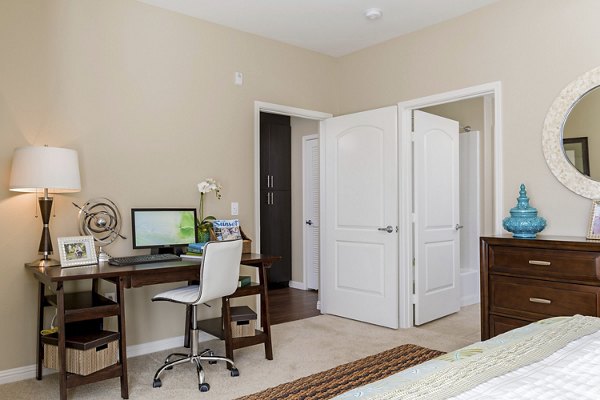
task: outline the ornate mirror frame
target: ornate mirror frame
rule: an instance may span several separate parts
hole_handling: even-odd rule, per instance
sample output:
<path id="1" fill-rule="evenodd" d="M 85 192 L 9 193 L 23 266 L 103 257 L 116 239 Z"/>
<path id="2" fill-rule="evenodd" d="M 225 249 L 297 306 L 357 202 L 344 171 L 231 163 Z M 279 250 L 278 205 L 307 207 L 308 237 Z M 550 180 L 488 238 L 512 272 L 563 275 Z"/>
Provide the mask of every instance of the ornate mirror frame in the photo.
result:
<path id="1" fill-rule="evenodd" d="M 568 160 L 562 146 L 562 129 L 569 113 L 582 96 L 600 85 L 600 66 L 585 73 L 565 87 L 551 105 L 544 122 L 542 137 L 542 146 L 545 159 L 551 171 L 560 182 L 566 187 L 577 194 L 590 199 L 600 199 L 600 183 L 579 172 Z"/>

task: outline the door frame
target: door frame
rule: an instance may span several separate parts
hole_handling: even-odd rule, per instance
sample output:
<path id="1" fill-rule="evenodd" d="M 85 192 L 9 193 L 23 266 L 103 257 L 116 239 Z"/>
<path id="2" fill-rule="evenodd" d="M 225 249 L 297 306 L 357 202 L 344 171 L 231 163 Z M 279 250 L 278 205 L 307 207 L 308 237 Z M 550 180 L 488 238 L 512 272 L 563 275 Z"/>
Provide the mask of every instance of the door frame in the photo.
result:
<path id="1" fill-rule="evenodd" d="M 265 112 L 290 116 L 321 121 L 332 117 L 332 114 L 282 105 L 259 101 L 255 101 L 254 104 L 254 206 L 254 220 L 255 224 L 254 237 L 255 248 L 258 253 L 260 246 L 260 157 L 260 113 Z M 319 135 L 321 135 L 322 127 L 320 123 L 319 130 Z"/>
<path id="2" fill-rule="evenodd" d="M 400 136 L 398 141 L 399 169 L 399 247 L 399 322 L 401 328 L 408 328 L 414 326 L 413 309 L 414 296 L 413 291 L 413 277 L 412 262 L 414 254 L 412 227 L 413 223 L 412 209 L 413 189 L 413 164 L 411 135 L 412 129 L 412 111 L 418 109 L 431 106 L 490 95 L 494 97 L 493 115 L 494 125 L 494 156 L 493 187 L 494 209 L 493 224 L 496 235 L 501 233 L 501 226 L 503 206 L 502 134 L 503 130 L 502 109 L 502 89 L 500 80 L 475 86 L 410 100 L 398 103 L 398 125 L 400 129 Z"/>
<path id="3" fill-rule="evenodd" d="M 304 151 L 307 140 L 316 140 L 320 147 L 319 134 L 314 134 L 305 136 L 302 139 L 302 191 L 303 197 L 302 201 L 303 221 L 307 221 L 306 208 L 306 192 L 307 180 L 304 172 L 306 168 L 306 155 Z M 310 250 L 307 246 L 306 243 L 307 230 L 306 225 L 303 225 L 303 265 L 303 290 L 308 290 L 308 280 L 309 272 L 307 266 L 307 255 Z M 319 258 L 319 265 L 320 263 L 320 245 L 319 247 L 319 254 L 315 256 Z M 319 200 L 320 198 L 320 187 L 318 187 L 319 193 Z M 320 227 L 320 220 L 319 222 L 319 229 Z M 319 282 L 320 280 L 320 273 L 319 275 Z M 319 156 L 320 154 L 320 148 L 319 150 Z M 319 174 L 320 176 L 320 169 Z"/>

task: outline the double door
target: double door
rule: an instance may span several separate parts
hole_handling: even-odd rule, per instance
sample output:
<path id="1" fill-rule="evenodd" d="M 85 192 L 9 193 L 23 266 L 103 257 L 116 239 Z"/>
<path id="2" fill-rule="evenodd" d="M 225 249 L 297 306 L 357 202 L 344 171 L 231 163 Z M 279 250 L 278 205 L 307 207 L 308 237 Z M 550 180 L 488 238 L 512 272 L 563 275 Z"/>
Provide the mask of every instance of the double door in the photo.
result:
<path id="1" fill-rule="evenodd" d="M 261 253 L 282 255 L 281 261 L 274 262 L 269 272 L 269 285 L 288 286 L 291 279 L 291 143 L 291 129 L 289 116 L 261 113 L 260 118 L 260 133 L 261 209 L 260 233 Z"/>

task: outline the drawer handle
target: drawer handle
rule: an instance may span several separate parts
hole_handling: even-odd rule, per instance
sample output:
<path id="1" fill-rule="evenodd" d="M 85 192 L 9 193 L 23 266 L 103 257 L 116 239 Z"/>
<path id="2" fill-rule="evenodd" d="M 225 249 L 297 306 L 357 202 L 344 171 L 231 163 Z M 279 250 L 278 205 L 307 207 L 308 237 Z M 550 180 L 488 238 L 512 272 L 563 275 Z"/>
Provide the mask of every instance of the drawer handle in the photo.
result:
<path id="1" fill-rule="evenodd" d="M 551 264 L 552 263 L 548 261 L 530 260 L 529 259 L 529 264 L 543 266 L 550 266 Z"/>
<path id="2" fill-rule="evenodd" d="M 529 298 L 529 301 L 534 303 L 547 304 L 551 304 L 551 300 L 541 298 L 537 298 L 531 297 L 533 298 Z"/>

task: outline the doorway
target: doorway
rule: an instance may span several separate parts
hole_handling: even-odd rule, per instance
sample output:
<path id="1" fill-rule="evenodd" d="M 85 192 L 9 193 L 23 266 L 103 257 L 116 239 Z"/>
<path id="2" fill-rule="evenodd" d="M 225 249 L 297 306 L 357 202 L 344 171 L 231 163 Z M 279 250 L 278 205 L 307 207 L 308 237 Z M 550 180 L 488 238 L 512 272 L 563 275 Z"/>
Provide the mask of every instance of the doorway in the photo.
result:
<path id="1" fill-rule="evenodd" d="M 279 313 L 283 315 L 282 309 L 288 307 L 290 315 L 294 314 L 303 315 L 307 313 L 298 313 L 294 311 L 298 304 L 314 303 L 313 309 L 318 309 L 318 299 L 315 293 L 310 294 L 302 293 L 309 287 L 304 266 L 304 216 L 303 207 L 304 199 L 302 155 L 304 137 L 318 135 L 320 128 L 319 121 L 330 118 L 331 114 L 257 101 L 255 105 L 255 181 L 255 244 L 255 251 L 261 251 L 261 209 L 260 205 L 262 200 L 260 187 L 261 179 L 260 162 L 261 158 L 260 147 L 260 113 L 274 114 L 289 117 L 292 130 L 291 137 L 291 154 L 290 158 L 292 179 L 291 196 L 291 217 L 292 243 L 291 254 L 292 272 L 288 288 L 277 289 L 270 297 L 279 296 L 277 308 Z"/>
<path id="2" fill-rule="evenodd" d="M 503 209 L 502 198 L 502 128 L 501 105 L 501 86 L 500 81 L 486 84 L 399 103 L 400 142 L 399 146 L 400 174 L 400 196 L 399 201 L 400 213 L 399 258 L 400 310 L 400 327 L 405 328 L 414 326 L 414 307 L 420 306 L 415 300 L 416 296 L 413 290 L 414 274 L 413 264 L 415 247 L 413 225 L 413 205 L 414 193 L 413 170 L 414 166 L 412 137 L 413 127 L 412 115 L 414 110 L 429 109 L 434 106 L 445 105 L 468 99 L 481 98 L 484 110 L 482 136 L 487 139 L 481 153 L 484 159 L 491 160 L 487 168 L 483 169 L 483 208 L 480 212 L 483 228 L 480 234 L 493 234 L 501 232 L 501 221 Z M 476 290 L 479 283 L 477 270 L 465 276 L 464 281 Z M 466 304 L 478 301 L 477 295 L 462 301 Z"/>

